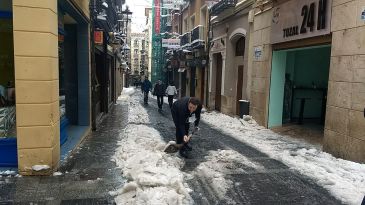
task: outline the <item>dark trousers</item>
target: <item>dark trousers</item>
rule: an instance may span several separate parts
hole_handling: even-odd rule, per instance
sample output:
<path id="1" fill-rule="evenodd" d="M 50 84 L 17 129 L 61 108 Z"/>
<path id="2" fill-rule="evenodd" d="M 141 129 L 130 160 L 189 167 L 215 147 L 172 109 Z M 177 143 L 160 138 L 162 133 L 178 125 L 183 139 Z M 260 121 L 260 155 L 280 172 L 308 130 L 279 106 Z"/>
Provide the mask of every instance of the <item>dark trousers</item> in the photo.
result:
<path id="1" fill-rule="evenodd" d="M 176 143 L 179 144 L 188 144 L 184 142 L 184 136 L 180 136 L 179 133 L 181 133 L 179 129 L 179 125 L 178 127 L 175 123 L 176 129 Z M 185 123 L 185 129 L 183 133 L 188 133 L 189 129 L 189 125 L 190 125 L 189 123 Z"/>
<path id="2" fill-rule="evenodd" d="M 179 130 L 181 129 L 178 123 L 178 119 L 177 119 L 175 114 L 173 110 L 172 111 L 172 115 L 173 119 L 176 129 L 176 143 L 179 144 L 183 144 L 181 148 L 180 147 L 180 152 L 185 152 L 187 149 L 187 147 L 186 147 L 189 142 L 184 143 L 184 135 L 179 134 L 182 133 L 189 133 L 190 123 L 184 123 L 184 130 Z"/>
<path id="3" fill-rule="evenodd" d="M 148 102 L 148 93 L 150 92 L 144 92 L 144 103 L 147 104 Z"/>
<path id="4" fill-rule="evenodd" d="M 157 103 L 159 108 L 162 109 L 163 101 L 163 97 L 165 96 L 158 95 L 157 98 Z"/>
<path id="5" fill-rule="evenodd" d="M 172 115 L 173 121 L 175 125 L 176 129 L 176 142 L 177 144 L 181 144 L 184 143 L 184 135 L 179 134 L 181 133 L 188 133 L 189 131 L 190 123 L 184 123 L 184 130 L 180 130 L 182 126 L 179 126 L 179 122 L 177 118 L 176 114 L 173 109 L 171 113 Z"/>
<path id="6" fill-rule="evenodd" d="M 173 100 L 174 95 L 168 95 L 168 101 L 170 109 L 172 108 Z"/>

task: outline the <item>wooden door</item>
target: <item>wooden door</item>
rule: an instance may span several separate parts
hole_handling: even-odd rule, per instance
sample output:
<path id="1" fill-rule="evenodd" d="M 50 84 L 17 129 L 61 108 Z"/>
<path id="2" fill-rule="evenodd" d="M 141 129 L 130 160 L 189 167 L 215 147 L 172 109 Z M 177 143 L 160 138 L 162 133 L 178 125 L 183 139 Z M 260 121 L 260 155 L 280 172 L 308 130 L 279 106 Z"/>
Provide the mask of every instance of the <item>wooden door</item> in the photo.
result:
<path id="1" fill-rule="evenodd" d="M 243 81 L 243 65 L 239 65 L 241 66 L 238 66 L 237 77 L 237 90 L 236 97 L 237 95 L 236 102 L 236 114 L 239 115 L 239 100 L 243 99 L 242 98 Z"/>
<path id="2" fill-rule="evenodd" d="M 217 63 L 216 76 L 216 84 L 215 101 L 215 108 L 217 111 L 221 111 L 221 92 L 222 74 L 222 56 L 219 52 L 219 54 L 216 54 Z"/>

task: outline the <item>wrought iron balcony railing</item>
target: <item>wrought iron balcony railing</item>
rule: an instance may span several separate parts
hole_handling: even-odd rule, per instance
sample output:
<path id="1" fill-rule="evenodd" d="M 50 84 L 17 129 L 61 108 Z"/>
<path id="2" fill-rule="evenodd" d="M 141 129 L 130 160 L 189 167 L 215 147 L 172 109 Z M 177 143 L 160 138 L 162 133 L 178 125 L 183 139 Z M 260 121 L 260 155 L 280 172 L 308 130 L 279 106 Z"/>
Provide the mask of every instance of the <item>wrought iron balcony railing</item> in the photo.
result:
<path id="1" fill-rule="evenodd" d="M 237 5 L 237 0 L 220 0 L 219 2 L 214 5 L 211 9 L 211 14 L 213 15 L 217 15 L 222 12 L 226 9 L 230 8 L 235 7 L 236 3 Z"/>
<path id="2" fill-rule="evenodd" d="M 181 36 L 180 44 L 182 48 L 183 47 L 190 46 L 191 38 L 191 33 L 189 32 L 185 33 Z"/>
<path id="3" fill-rule="evenodd" d="M 205 45 L 204 30 L 204 26 L 200 25 L 196 27 L 191 31 L 191 45 L 194 49 L 195 48 L 201 47 Z"/>

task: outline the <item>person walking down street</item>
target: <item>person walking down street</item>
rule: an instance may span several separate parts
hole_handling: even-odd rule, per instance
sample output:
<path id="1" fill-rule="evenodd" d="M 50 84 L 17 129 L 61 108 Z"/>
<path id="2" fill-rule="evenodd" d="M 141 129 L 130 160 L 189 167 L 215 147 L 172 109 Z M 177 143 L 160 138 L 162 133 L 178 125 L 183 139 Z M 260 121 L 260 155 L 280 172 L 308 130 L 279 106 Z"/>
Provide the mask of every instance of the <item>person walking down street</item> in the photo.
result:
<path id="1" fill-rule="evenodd" d="M 151 89 L 152 89 L 152 85 L 150 81 L 149 82 L 148 78 L 145 78 L 145 79 L 142 84 L 141 87 L 142 91 L 144 95 L 144 103 L 147 104 L 148 104 L 148 95 Z"/>
<path id="2" fill-rule="evenodd" d="M 176 87 L 175 87 L 173 82 L 170 82 L 170 83 L 165 92 L 168 97 L 168 101 L 170 109 L 172 108 L 173 100 L 174 96 L 177 94 L 177 90 Z"/>
<path id="3" fill-rule="evenodd" d="M 187 151 L 191 151 L 192 149 L 188 144 L 190 140 L 189 134 L 189 130 L 190 126 L 189 119 L 195 113 L 194 130 L 195 131 L 199 130 L 198 129 L 202 107 L 201 103 L 199 99 L 195 97 L 183 97 L 173 103 L 171 111 L 173 120 L 176 128 L 176 144 L 182 145 L 180 151 L 179 149 L 179 153 L 183 158 L 188 158 Z"/>
<path id="4" fill-rule="evenodd" d="M 157 102 L 159 110 L 162 110 L 163 100 L 165 93 L 164 85 L 163 85 L 161 80 L 158 80 L 158 81 L 155 86 L 153 91 L 153 95 L 156 95 L 157 97 Z"/>

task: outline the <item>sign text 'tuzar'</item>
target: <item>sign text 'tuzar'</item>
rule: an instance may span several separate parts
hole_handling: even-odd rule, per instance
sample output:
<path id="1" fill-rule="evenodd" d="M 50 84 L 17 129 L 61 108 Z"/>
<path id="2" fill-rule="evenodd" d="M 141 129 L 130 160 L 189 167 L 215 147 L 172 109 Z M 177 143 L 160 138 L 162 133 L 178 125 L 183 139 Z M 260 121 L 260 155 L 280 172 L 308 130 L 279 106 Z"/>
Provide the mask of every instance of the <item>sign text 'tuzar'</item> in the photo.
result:
<path id="1" fill-rule="evenodd" d="M 272 43 L 279 43 L 294 40 L 329 34 L 330 33 L 331 13 L 332 0 L 292 0 L 274 8 L 272 21 L 271 40 Z"/>

